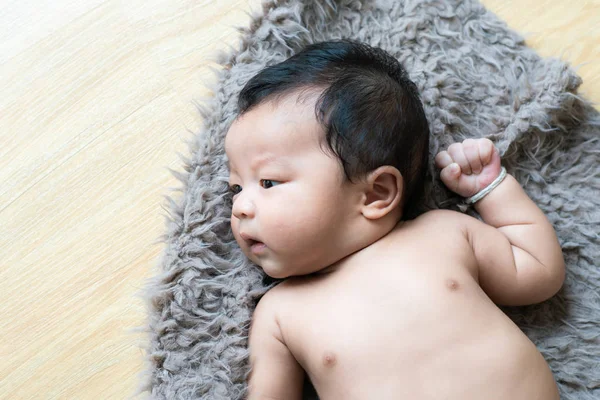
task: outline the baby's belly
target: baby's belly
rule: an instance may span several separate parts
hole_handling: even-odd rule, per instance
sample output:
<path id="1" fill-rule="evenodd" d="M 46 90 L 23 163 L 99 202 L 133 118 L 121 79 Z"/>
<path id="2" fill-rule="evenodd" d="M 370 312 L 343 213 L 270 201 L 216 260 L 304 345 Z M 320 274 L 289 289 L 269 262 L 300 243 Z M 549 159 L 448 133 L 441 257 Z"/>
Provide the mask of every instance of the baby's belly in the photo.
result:
<path id="1" fill-rule="evenodd" d="M 558 399 L 556 384 L 545 361 L 534 345 L 507 316 L 492 303 L 469 274 L 459 272 L 420 279 L 409 277 L 401 282 L 388 277 L 385 281 L 359 280 L 335 287 L 339 289 L 321 298 L 315 297 L 306 304 L 305 311 L 296 321 L 296 334 L 290 335 L 291 349 L 307 372 L 322 400 L 334 399 L 509 399 L 513 400 Z"/>

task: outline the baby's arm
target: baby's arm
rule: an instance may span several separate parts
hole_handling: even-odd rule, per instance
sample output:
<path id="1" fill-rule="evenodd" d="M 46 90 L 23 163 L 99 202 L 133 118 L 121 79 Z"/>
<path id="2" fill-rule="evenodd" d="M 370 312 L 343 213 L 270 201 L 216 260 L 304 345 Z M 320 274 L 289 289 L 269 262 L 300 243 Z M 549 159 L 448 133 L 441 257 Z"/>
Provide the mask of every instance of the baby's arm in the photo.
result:
<path id="1" fill-rule="evenodd" d="M 248 386 L 248 400 L 301 400 L 304 377 L 304 371 L 285 344 L 276 318 L 277 292 L 276 287 L 265 294 L 259 302 L 254 312 L 249 338 L 249 343 L 251 370 Z"/>
<path id="2" fill-rule="evenodd" d="M 546 300 L 557 292 L 563 284 L 565 273 L 565 266 L 561 248 L 553 228 L 544 214 L 528 196 L 513 176 L 507 174 L 505 179 L 487 195 L 475 203 L 475 209 L 481 216 L 485 224 L 474 218 L 465 219 L 468 238 L 479 266 L 479 283 L 494 302 L 504 305 L 522 305 L 536 303 Z M 441 170 L 441 180 L 453 191 L 465 197 L 473 196 L 493 182 L 498 176 L 501 170 L 500 157 L 492 142 L 487 139 L 468 139 L 461 143 L 454 143 L 445 151 L 439 153 L 436 157 L 436 164 Z"/>

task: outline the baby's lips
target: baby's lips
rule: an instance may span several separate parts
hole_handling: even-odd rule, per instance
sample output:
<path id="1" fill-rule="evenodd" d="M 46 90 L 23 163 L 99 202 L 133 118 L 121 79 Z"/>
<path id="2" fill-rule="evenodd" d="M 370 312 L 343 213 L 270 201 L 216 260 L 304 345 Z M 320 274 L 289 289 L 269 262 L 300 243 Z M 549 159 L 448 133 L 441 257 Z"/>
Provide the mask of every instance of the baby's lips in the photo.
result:
<path id="1" fill-rule="evenodd" d="M 245 240 L 247 240 L 245 241 L 254 240 L 251 238 L 253 237 L 248 234 L 244 232 L 240 232 L 240 237 Z"/>
<path id="2" fill-rule="evenodd" d="M 240 232 L 240 237 L 249 245 L 247 246 L 251 246 L 256 243 L 263 243 L 259 240 L 258 240 L 253 236 L 245 232 Z"/>

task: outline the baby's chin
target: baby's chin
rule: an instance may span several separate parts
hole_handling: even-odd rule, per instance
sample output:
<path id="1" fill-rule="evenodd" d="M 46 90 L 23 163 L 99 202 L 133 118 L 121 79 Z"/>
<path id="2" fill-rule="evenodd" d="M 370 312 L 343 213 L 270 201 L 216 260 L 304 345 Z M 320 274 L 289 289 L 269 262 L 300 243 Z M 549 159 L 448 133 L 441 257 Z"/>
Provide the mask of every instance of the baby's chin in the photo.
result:
<path id="1" fill-rule="evenodd" d="M 262 268 L 265 273 L 270 277 L 276 279 L 283 279 L 287 278 L 291 276 L 291 271 L 288 270 L 279 266 L 275 266 L 268 262 L 257 263 L 257 265 Z"/>
<path id="2" fill-rule="evenodd" d="M 287 278 L 294 277 L 304 276 L 317 273 L 321 273 L 321 271 L 327 271 L 329 267 L 320 268 L 313 270 L 308 270 L 299 266 L 293 267 L 295 268 L 290 268 L 289 265 L 283 266 L 281 264 L 264 261 L 256 263 L 269 277 L 276 279 L 283 279 Z"/>
<path id="3" fill-rule="evenodd" d="M 284 263 L 273 260 L 268 258 L 254 259 L 250 259 L 257 265 L 270 277 L 276 279 L 283 279 L 288 278 L 292 276 L 299 275 L 304 275 L 302 274 L 297 274 L 295 268 L 290 268 L 288 263 Z"/>
<path id="4" fill-rule="evenodd" d="M 303 276 L 312 274 L 321 270 L 326 269 L 326 267 L 318 268 L 311 268 L 309 267 L 321 264 L 325 265 L 325 263 L 313 262 L 309 264 L 299 264 L 280 258 L 282 254 L 274 253 L 268 249 L 261 254 L 255 254 L 249 249 L 245 248 L 244 252 L 247 258 L 263 270 L 265 274 L 274 279 L 283 279 L 295 276 Z M 298 257 L 291 257 L 295 262 Z"/>

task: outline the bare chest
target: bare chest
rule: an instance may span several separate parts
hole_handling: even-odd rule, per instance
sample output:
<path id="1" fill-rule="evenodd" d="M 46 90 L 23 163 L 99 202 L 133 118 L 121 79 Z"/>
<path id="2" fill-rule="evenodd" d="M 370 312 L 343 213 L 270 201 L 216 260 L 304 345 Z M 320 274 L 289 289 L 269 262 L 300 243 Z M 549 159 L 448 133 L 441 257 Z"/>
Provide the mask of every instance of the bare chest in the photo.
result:
<path id="1" fill-rule="evenodd" d="M 282 320 L 282 330 L 288 347 L 316 385 L 333 380 L 348 382 L 368 376 L 384 376 L 391 371 L 401 371 L 416 367 L 417 362 L 423 366 L 444 352 L 451 353 L 471 336 L 481 337 L 482 332 L 507 323 L 498 316 L 499 311 L 483 292 L 467 267 L 430 265 L 425 262 L 421 265 L 404 268 L 387 264 L 366 266 L 362 271 L 335 279 L 312 282 L 314 286 L 299 295 L 296 304 Z"/>
<path id="2" fill-rule="evenodd" d="M 412 234 L 395 241 L 393 246 L 381 246 L 357 263 L 343 267 L 323 276 L 303 278 L 289 285 L 291 294 L 279 321 L 285 343 L 309 377 L 322 399 L 419 398 L 477 399 L 487 397 L 491 390 L 501 398 L 525 399 L 542 397 L 527 392 L 526 387 L 555 388 L 549 369 L 533 344 L 520 330 L 489 298 L 478 284 L 476 263 L 470 249 L 458 233 L 433 231 L 429 234 Z M 544 383 L 531 385 L 531 381 L 540 378 Z M 409 240 L 413 237 L 427 237 L 422 240 Z"/>

